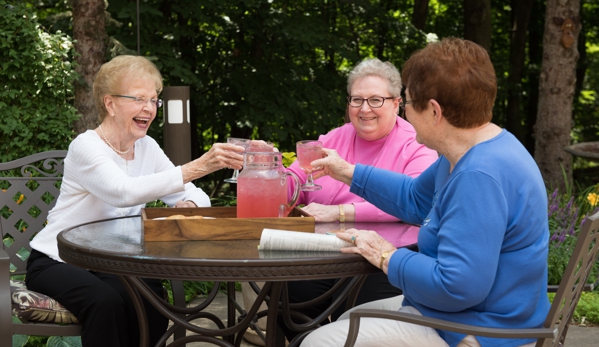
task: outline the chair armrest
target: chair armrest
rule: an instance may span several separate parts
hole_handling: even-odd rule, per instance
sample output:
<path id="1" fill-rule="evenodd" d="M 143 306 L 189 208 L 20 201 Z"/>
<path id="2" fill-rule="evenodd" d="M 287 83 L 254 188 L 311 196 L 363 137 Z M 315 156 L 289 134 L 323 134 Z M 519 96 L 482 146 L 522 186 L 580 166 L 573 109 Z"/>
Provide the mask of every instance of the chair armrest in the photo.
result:
<path id="1" fill-rule="evenodd" d="M 502 338 L 556 338 L 558 330 L 546 328 L 522 329 L 512 329 L 490 328 L 464 324 L 402 312 L 376 309 L 356 309 L 350 313 L 350 323 L 348 336 L 344 347 L 353 347 L 357 339 L 360 321 L 362 317 L 389 319 L 430 327 L 436 329 L 452 331 L 469 335 Z"/>
<path id="2" fill-rule="evenodd" d="M 4 249 L 0 248 L 0 336 L 12 335 L 12 307 L 11 303 L 10 280 L 10 258 Z"/>

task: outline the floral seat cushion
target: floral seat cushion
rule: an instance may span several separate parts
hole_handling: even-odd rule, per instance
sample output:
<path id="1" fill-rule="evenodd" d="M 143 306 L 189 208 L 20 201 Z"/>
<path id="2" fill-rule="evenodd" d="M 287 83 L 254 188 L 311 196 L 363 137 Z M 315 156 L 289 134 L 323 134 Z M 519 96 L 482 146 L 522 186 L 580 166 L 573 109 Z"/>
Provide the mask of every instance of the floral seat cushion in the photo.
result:
<path id="1" fill-rule="evenodd" d="M 77 319 L 74 315 L 55 300 L 46 295 L 35 292 L 27 289 L 23 281 L 11 280 L 10 285 L 12 304 L 12 314 L 22 320 L 37 322 L 64 324 L 78 323 Z"/>

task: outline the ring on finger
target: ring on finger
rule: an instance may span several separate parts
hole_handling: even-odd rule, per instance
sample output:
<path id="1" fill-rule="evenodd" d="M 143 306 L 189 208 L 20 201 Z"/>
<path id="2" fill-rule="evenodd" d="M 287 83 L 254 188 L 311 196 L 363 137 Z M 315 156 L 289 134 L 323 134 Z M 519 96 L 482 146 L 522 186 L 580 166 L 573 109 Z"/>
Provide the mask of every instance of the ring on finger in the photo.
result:
<path id="1" fill-rule="evenodd" d="M 357 237 L 356 235 L 352 235 L 351 239 L 350 240 L 354 245 L 355 243 L 355 242 L 357 238 Z"/>

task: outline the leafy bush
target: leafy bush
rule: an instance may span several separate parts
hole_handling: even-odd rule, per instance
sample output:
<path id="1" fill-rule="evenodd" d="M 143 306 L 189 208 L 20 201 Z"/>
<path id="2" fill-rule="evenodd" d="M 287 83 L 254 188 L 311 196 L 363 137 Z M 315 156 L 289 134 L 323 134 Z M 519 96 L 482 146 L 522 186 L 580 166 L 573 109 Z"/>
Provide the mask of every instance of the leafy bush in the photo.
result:
<path id="1" fill-rule="evenodd" d="M 72 104 L 74 83 L 78 76 L 69 60 L 69 55 L 74 52 L 71 38 L 60 33 L 50 35 L 41 28 L 33 11 L 20 4 L 8 5 L 5 0 L 0 0 L 0 115 L 0 161 L 4 162 L 35 153 L 55 149 L 66 149 L 74 134 L 72 124 L 77 118 L 77 112 Z"/>
<path id="2" fill-rule="evenodd" d="M 573 318 L 573 322 L 580 324 L 585 323 L 595 324 L 599 324 L 599 294 L 596 290 L 595 292 L 582 292 L 580 299 L 575 310 Z M 549 293 L 549 297 L 552 303 L 555 293 Z"/>

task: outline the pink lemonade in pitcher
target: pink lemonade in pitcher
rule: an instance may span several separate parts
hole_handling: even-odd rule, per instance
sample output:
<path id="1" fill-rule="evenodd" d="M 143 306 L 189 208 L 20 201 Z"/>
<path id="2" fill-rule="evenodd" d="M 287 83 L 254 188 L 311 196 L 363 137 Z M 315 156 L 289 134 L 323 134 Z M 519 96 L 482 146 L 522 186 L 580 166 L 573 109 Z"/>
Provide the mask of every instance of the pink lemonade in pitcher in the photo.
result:
<path id="1" fill-rule="evenodd" d="M 256 178 L 239 176 L 238 181 L 237 204 L 237 218 L 266 217 L 279 217 L 279 206 L 287 204 L 287 184 L 281 184 L 281 177 L 267 178 Z"/>
<path id="2" fill-rule="evenodd" d="M 282 154 L 278 152 L 247 152 L 244 157 L 244 168 L 238 176 L 237 187 L 237 218 L 249 218 L 286 217 L 294 206 L 299 195 L 299 179 L 293 172 L 286 172 L 282 164 Z M 295 191 L 291 199 L 288 198 L 287 179 L 290 175 L 295 182 Z"/>

